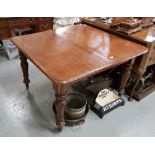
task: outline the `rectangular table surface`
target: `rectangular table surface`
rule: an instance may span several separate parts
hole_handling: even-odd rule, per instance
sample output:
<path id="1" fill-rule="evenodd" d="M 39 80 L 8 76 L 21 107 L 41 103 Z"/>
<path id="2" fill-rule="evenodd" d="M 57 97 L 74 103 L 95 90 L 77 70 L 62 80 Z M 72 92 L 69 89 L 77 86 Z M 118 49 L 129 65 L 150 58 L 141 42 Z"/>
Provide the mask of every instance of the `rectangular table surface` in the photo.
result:
<path id="1" fill-rule="evenodd" d="M 116 36 L 86 25 L 81 24 L 79 25 L 71 26 L 64 28 L 60 28 L 56 30 L 50 30 L 33 34 L 21 36 L 18 36 L 11 38 L 11 41 L 19 48 L 21 52 L 37 66 L 41 71 L 45 73 L 48 78 L 56 83 L 69 83 L 90 75 L 101 72 L 116 65 L 121 64 L 133 58 L 143 54 L 147 52 L 147 48 L 143 46 Z"/>

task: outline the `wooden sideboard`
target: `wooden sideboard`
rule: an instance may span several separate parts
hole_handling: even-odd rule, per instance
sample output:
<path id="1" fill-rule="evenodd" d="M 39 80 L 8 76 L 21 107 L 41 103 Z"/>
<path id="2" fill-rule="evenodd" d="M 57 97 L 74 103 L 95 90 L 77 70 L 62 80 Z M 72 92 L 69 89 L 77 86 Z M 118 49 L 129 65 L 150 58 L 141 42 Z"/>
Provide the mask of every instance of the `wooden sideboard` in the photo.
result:
<path id="1" fill-rule="evenodd" d="M 6 18 L 0 18 L 0 40 L 6 39 L 11 37 L 14 36 L 15 36 L 15 29 L 18 28 L 25 28 L 30 27 L 32 28 L 34 32 L 39 32 L 51 29 L 53 29 L 53 17 L 12 17 L 8 18 L 4 17 Z"/>
<path id="2" fill-rule="evenodd" d="M 155 64 L 155 26 L 152 26 L 145 28 L 141 31 L 134 33 L 130 35 L 125 34 L 121 32 L 117 32 L 115 28 L 111 28 L 110 26 L 107 26 L 101 22 L 96 20 L 90 20 L 86 18 L 81 18 L 81 21 L 84 23 L 105 31 L 123 38 L 140 44 L 145 46 L 148 48 L 148 52 L 139 59 L 137 59 L 135 64 L 133 68 L 133 73 L 134 73 L 136 77 L 134 82 L 132 86 L 128 92 L 127 90 L 127 92 L 129 96 L 129 100 L 131 100 L 133 96 L 133 98 L 139 101 L 140 100 L 155 90 L 154 78 L 152 84 L 149 89 L 146 90 L 142 92 L 136 91 L 136 88 L 141 80 L 142 80 L 143 76 L 146 71 L 148 67 Z M 155 68 L 154 71 L 155 73 Z"/>

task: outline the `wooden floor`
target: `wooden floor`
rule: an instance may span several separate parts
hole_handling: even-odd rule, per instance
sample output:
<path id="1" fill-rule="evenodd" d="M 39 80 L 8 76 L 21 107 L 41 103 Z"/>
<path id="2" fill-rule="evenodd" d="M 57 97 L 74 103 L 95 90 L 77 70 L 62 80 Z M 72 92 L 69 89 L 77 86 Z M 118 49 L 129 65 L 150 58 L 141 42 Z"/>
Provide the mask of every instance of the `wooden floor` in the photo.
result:
<path id="1" fill-rule="evenodd" d="M 51 136 L 49 137 L 66 136 L 68 137 L 73 136 L 116 136 L 155 136 L 155 97 L 155 93 L 153 93 L 146 98 L 139 102 L 134 101 L 129 103 L 127 100 L 125 106 L 120 107 L 104 116 L 101 120 L 96 114 L 91 111 L 88 113 L 85 124 L 80 126 L 72 127 L 64 127 L 63 132 L 57 132 L 56 128 L 54 115 L 52 110 L 52 106 L 54 99 L 54 92 L 52 88 L 52 84 L 33 64 L 29 63 L 29 70 L 31 83 L 30 84 L 30 90 L 31 91 L 27 92 L 22 81 L 23 81 L 19 58 L 16 58 L 12 60 L 8 60 L 4 50 L 0 50 L 0 136 L 39 136 Z M 126 100 L 126 96 L 122 97 Z"/>

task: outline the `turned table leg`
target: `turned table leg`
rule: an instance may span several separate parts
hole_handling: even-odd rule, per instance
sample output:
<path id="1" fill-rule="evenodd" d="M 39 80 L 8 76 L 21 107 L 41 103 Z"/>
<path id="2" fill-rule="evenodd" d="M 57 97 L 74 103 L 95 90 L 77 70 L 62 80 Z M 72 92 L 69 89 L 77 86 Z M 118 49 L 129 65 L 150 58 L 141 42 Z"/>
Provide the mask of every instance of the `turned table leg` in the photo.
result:
<path id="1" fill-rule="evenodd" d="M 56 112 L 56 124 L 58 128 L 58 129 L 60 132 L 65 124 L 64 117 L 64 108 L 66 100 L 66 98 L 67 90 L 68 90 L 66 85 L 60 84 L 54 84 L 53 87 L 55 91 L 55 96 L 56 98 L 54 104 L 55 104 Z"/>
<path id="2" fill-rule="evenodd" d="M 128 100 L 131 101 L 132 101 L 132 97 L 138 84 L 139 84 L 141 78 L 145 72 L 145 69 L 139 69 L 136 75 L 136 79 L 132 89 L 129 95 L 129 96 Z"/>
<path id="3" fill-rule="evenodd" d="M 118 95 L 119 93 L 119 96 L 123 96 L 121 95 L 125 94 L 125 89 L 126 85 L 131 73 L 132 67 L 135 61 L 135 59 L 133 59 L 129 62 L 131 63 L 126 63 L 124 68 L 123 71 L 121 79 L 120 88 Z"/>
<path id="4" fill-rule="evenodd" d="M 19 52 L 20 54 L 21 66 L 23 74 L 24 81 L 23 79 L 23 81 L 28 91 L 29 87 L 29 83 L 30 81 L 28 77 L 29 76 L 28 73 L 28 64 L 27 59 L 25 55 L 23 53 Z"/>

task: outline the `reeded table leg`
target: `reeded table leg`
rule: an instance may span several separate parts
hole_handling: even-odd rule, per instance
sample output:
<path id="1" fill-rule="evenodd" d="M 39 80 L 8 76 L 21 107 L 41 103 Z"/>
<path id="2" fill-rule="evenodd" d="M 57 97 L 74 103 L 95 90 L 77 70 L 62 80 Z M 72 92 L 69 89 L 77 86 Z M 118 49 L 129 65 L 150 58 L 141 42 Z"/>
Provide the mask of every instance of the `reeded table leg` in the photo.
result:
<path id="1" fill-rule="evenodd" d="M 54 105 L 55 103 L 56 111 L 56 124 L 58 128 L 58 129 L 60 132 L 65 124 L 64 117 L 64 106 L 66 101 L 66 97 L 67 91 L 68 90 L 66 85 L 60 84 L 54 84 L 53 87 L 54 87 L 56 99 Z"/>
<path id="2" fill-rule="evenodd" d="M 119 96 L 121 96 L 125 93 L 125 89 L 126 85 L 131 73 L 132 67 L 135 61 L 135 59 L 132 59 L 130 63 L 126 63 L 124 69 L 123 73 L 121 74 L 123 74 L 121 80 L 120 87 Z"/>
<path id="3" fill-rule="evenodd" d="M 20 52 L 19 51 L 20 54 L 21 66 L 23 74 L 24 81 L 23 79 L 23 81 L 28 91 L 29 87 L 29 83 L 30 81 L 28 77 L 29 76 L 28 73 L 28 64 L 26 56 Z"/>

